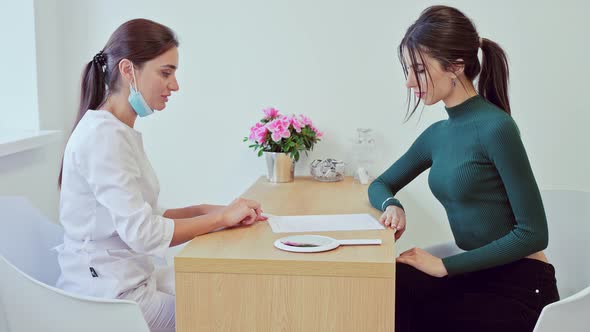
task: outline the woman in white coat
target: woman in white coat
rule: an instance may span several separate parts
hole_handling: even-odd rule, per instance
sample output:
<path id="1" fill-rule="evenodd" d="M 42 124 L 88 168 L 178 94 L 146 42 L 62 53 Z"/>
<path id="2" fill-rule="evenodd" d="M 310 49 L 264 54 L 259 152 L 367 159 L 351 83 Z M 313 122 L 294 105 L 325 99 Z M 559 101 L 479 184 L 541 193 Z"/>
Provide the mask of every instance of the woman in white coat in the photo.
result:
<path id="1" fill-rule="evenodd" d="M 104 48 L 87 64 L 83 72 L 81 87 L 81 98 L 77 122 L 66 146 L 59 181 L 61 187 L 60 208 L 60 220 L 65 230 L 64 243 L 58 249 L 62 272 L 57 287 L 80 294 L 106 298 L 130 299 L 138 303 L 151 329 L 170 329 L 175 327 L 174 302 L 174 278 L 172 269 L 160 271 L 155 269 L 150 257 L 164 257 L 167 248 L 186 242 L 197 236 L 220 228 L 247 225 L 263 219 L 259 202 L 238 198 L 227 206 L 200 205 L 176 209 L 164 209 L 158 205 L 159 183 L 144 151 L 141 133 L 133 129 L 136 119 L 164 109 L 171 94 L 179 89 L 175 74 L 178 64 L 178 42 L 173 31 L 166 26 L 144 19 L 127 21 L 114 32 Z"/>

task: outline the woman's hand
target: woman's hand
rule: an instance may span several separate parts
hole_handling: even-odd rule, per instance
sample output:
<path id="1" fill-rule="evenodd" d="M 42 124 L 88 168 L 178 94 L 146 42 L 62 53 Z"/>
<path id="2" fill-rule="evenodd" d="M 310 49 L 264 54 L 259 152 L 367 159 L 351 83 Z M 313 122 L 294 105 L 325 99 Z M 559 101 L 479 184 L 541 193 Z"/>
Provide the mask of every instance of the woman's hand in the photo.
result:
<path id="1" fill-rule="evenodd" d="M 262 216 L 261 204 L 252 200 L 241 198 L 237 198 L 227 206 L 220 209 L 216 212 L 221 214 L 221 224 L 225 227 L 232 227 L 240 225 L 250 225 L 258 221 L 263 221 L 267 219 L 267 217 Z"/>
<path id="2" fill-rule="evenodd" d="M 389 205 L 384 212 L 380 218 L 379 222 L 386 227 L 390 227 L 396 231 L 394 236 L 396 241 L 401 237 L 404 232 L 406 228 L 406 220 L 405 211 L 399 207 L 394 205 Z"/>
<path id="3" fill-rule="evenodd" d="M 413 248 L 402 253 L 396 260 L 396 262 L 401 263 L 407 264 L 429 275 L 436 277 L 443 277 L 449 274 L 448 273 L 441 259 L 432 255 L 426 251 L 422 249 L 418 248 Z"/>

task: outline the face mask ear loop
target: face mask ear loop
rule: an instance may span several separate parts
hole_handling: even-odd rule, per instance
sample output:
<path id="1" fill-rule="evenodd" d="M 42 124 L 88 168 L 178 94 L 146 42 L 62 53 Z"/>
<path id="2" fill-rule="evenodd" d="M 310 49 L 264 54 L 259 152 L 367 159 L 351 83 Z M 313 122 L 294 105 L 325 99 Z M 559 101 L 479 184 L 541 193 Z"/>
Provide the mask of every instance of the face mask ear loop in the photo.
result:
<path id="1" fill-rule="evenodd" d="M 138 91 L 136 78 L 134 72 L 134 66 L 132 62 L 132 69 L 133 81 L 135 85 L 135 91 Z M 131 87 L 131 84 L 130 85 Z"/>

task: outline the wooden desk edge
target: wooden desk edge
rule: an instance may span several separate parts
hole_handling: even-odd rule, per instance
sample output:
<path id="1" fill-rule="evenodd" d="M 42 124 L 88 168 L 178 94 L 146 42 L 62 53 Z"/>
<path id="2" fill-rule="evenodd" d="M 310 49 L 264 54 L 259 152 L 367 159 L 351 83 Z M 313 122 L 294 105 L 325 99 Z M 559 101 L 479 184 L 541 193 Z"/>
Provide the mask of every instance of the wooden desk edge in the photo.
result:
<path id="1" fill-rule="evenodd" d="M 326 261 L 263 260 L 253 259 L 211 259 L 179 257 L 175 257 L 175 272 L 202 273 L 220 273 L 243 274 L 275 275 L 326 276 L 357 277 L 386 278 L 393 278 L 395 274 L 395 262 L 348 262 Z"/>

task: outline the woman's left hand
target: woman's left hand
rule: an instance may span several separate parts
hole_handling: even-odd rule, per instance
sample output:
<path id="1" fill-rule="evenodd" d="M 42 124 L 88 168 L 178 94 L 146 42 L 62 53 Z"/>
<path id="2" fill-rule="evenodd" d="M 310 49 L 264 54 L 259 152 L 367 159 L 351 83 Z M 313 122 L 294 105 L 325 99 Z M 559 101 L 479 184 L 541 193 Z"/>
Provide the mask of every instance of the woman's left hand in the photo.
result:
<path id="1" fill-rule="evenodd" d="M 245 225 L 247 226 L 259 221 L 265 221 L 269 218 L 267 217 L 262 215 L 262 210 L 260 209 L 253 209 L 254 214 L 242 220 L 239 225 Z"/>
<path id="2" fill-rule="evenodd" d="M 413 248 L 402 253 L 396 260 L 396 262 L 407 264 L 429 275 L 436 277 L 445 277 L 448 273 L 441 259 L 432 255 L 426 251 L 422 249 L 418 248 Z"/>

